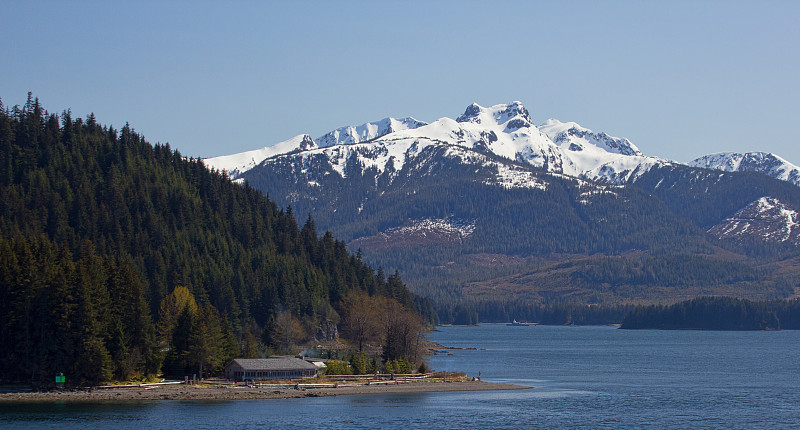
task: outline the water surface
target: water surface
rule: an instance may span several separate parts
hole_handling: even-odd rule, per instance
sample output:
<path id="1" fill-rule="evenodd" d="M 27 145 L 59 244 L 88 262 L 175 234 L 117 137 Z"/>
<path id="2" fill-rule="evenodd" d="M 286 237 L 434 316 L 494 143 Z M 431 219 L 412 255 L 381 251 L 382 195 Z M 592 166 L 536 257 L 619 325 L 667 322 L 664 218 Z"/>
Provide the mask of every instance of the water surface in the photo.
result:
<path id="1" fill-rule="evenodd" d="M 410 429 L 525 428 L 796 428 L 800 418 L 800 331 L 763 332 L 630 331 L 604 327 L 514 327 L 488 325 L 477 327 L 447 327 L 429 337 L 447 346 L 477 349 L 458 349 L 430 359 L 432 369 L 465 371 L 470 376 L 481 374 L 484 380 L 516 383 L 535 387 L 528 390 L 513 391 L 354 396 L 277 400 L 127 402 L 123 403 L 64 403 L 29 405 L 0 405 L 0 427 L 5 428 L 230 428 L 405 428 Z"/>

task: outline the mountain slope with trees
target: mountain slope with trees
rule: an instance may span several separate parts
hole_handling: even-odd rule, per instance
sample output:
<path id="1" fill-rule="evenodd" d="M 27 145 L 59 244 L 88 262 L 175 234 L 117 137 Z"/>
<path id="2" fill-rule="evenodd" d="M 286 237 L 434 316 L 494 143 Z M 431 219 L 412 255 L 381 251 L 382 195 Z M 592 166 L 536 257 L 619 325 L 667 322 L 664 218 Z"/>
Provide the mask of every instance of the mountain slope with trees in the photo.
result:
<path id="1" fill-rule="evenodd" d="M 237 172 L 239 180 L 269 195 L 282 205 L 291 205 L 300 219 L 309 213 L 324 228 L 334 232 L 373 264 L 402 271 L 413 292 L 433 298 L 442 321 L 455 321 L 455 315 L 486 309 L 492 316 L 523 312 L 511 303 L 524 300 L 526 306 L 575 305 L 616 305 L 649 302 L 672 302 L 701 295 L 728 294 L 756 300 L 780 299 L 800 291 L 789 263 L 800 254 L 794 240 L 800 232 L 796 214 L 800 209 L 800 187 L 756 172 L 725 172 L 688 166 L 644 156 L 630 141 L 587 130 L 574 124 L 551 121 L 535 129 L 526 110 L 516 103 L 485 108 L 473 105 L 457 120 L 442 119 L 432 124 L 377 137 L 372 141 L 327 146 L 274 155 L 244 172 Z M 759 213 L 743 222 L 744 209 L 759 201 L 770 202 L 771 212 Z M 565 175 L 570 164 L 581 172 L 579 177 Z"/>
<path id="2" fill-rule="evenodd" d="M 524 298 L 531 305 L 562 303 L 620 303 L 679 300 L 693 294 L 740 294 L 753 299 L 772 299 L 792 294 L 794 286 L 786 276 L 753 269 L 765 263 L 745 256 L 742 249 L 709 235 L 704 224 L 717 222 L 726 213 L 754 196 L 773 191 L 788 201 L 800 201 L 800 189 L 784 182 L 762 176 L 751 182 L 749 174 L 723 173 L 700 169 L 668 170 L 663 176 L 675 182 L 661 188 L 648 172 L 628 187 L 602 184 L 551 174 L 485 154 L 476 154 L 462 148 L 441 145 L 426 148 L 415 157 L 409 157 L 399 171 L 380 172 L 364 165 L 353 155 L 341 177 L 321 158 L 309 157 L 302 165 L 300 156 L 277 157 L 242 175 L 249 185 L 262 190 L 300 213 L 309 213 L 375 264 L 402 271 L 413 290 L 436 300 L 444 309 L 440 315 L 453 315 L 455 303 L 498 299 L 504 302 L 513 297 Z M 535 186 L 503 186 L 497 179 L 506 168 Z M 772 255 L 777 245 L 755 243 L 746 253 Z M 746 273 L 742 279 L 731 279 L 729 273 Z"/>
<path id="3" fill-rule="evenodd" d="M 120 130 L 98 124 L 93 114 L 84 119 L 72 117 L 71 113 L 50 114 L 30 94 L 25 106 L 0 107 L 0 281 L 0 345 L 0 379 L 45 383 L 57 372 L 64 372 L 72 383 L 95 383 L 113 377 L 122 379 L 165 372 L 176 375 L 213 370 L 234 355 L 261 354 L 266 346 L 276 350 L 280 347 L 270 335 L 281 316 L 294 317 L 300 326 L 292 342 L 307 340 L 321 323 L 339 324 L 342 299 L 353 291 L 384 297 L 409 310 L 425 304 L 411 294 L 400 279 L 375 272 L 329 233 L 319 236 L 311 218 L 300 228 L 290 207 L 284 211 L 257 190 L 232 183 L 226 176 L 208 170 L 199 160 L 187 159 L 167 144 L 152 145 L 127 124 Z"/>

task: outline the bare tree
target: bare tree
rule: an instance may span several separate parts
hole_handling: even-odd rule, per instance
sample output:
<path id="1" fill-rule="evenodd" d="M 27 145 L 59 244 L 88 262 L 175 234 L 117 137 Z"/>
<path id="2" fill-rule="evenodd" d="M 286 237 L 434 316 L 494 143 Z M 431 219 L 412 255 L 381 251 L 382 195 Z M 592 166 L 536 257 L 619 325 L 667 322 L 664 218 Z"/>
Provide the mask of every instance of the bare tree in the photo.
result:
<path id="1" fill-rule="evenodd" d="M 382 300 L 377 297 L 372 297 L 364 292 L 352 292 L 342 301 L 342 307 L 344 314 L 344 322 L 343 333 L 345 338 L 357 344 L 359 352 L 363 351 L 364 344 L 371 341 L 377 340 L 381 332 L 382 320 L 379 313 L 382 307 Z"/>
<path id="2" fill-rule="evenodd" d="M 385 316 L 384 329 L 384 340 L 383 357 L 385 360 L 404 359 L 416 364 L 420 354 L 420 350 L 424 336 L 423 325 L 418 315 L 412 311 L 404 307 L 396 301 L 390 299 L 384 304 L 383 315 Z"/>
<path id="3" fill-rule="evenodd" d="M 283 353 L 289 353 L 298 343 L 304 339 L 306 334 L 299 320 L 288 311 L 285 311 L 275 316 L 270 334 L 273 342 Z"/>
<path id="4" fill-rule="evenodd" d="M 342 301 L 342 308 L 344 315 L 343 333 L 345 338 L 357 345 L 359 352 L 363 351 L 365 344 L 369 342 L 381 343 L 383 349 L 383 357 L 385 361 L 400 359 L 416 364 L 420 358 L 425 334 L 424 327 L 419 315 L 404 306 L 395 299 L 369 295 L 363 292 L 352 292 Z"/>

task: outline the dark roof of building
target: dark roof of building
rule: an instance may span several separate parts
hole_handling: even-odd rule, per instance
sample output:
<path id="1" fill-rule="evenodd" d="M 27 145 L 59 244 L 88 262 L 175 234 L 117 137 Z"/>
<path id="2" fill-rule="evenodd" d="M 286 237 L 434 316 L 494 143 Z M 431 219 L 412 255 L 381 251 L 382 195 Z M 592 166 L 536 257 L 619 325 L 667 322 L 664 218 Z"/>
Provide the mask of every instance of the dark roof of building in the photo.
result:
<path id="1" fill-rule="evenodd" d="M 234 359 L 227 367 L 234 363 L 238 365 L 243 369 L 249 371 L 261 371 L 284 370 L 318 370 L 317 366 L 304 360 L 297 358 L 270 358 L 266 359 Z"/>

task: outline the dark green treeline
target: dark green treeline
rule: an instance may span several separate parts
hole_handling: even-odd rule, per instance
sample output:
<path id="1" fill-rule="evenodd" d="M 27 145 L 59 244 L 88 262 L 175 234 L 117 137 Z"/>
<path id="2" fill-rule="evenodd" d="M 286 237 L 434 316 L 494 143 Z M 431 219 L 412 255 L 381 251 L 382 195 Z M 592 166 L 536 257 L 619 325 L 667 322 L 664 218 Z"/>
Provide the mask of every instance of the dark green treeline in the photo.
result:
<path id="1" fill-rule="evenodd" d="M 464 300 L 453 303 L 434 302 L 439 322 L 460 325 L 472 325 L 482 323 L 507 323 L 513 320 L 546 325 L 605 325 L 618 324 L 629 311 L 633 309 L 634 305 L 627 304 L 613 305 L 606 304 L 600 305 L 592 305 L 572 303 L 551 304 L 531 303 L 519 300 L 515 301 L 511 300 L 471 301 Z"/>
<path id="2" fill-rule="evenodd" d="M 235 355 L 243 337 L 255 335 L 269 343 L 268 329 L 277 315 L 288 313 L 299 319 L 310 332 L 323 321 L 338 322 L 339 301 L 352 289 L 392 298 L 411 308 L 416 300 L 398 279 L 388 280 L 363 263 L 329 233 L 319 237 L 312 219 L 300 229 L 290 209 L 282 210 L 256 189 L 231 183 L 222 173 L 208 171 L 201 161 L 186 158 L 167 144 L 151 145 L 127 124 L 120 130 L 98 124 L 93 114 L 84 119 L 47 113 L 31 95 L 24 106 L 8 108 L 0 104 L 0 340 L 0 379 L 6 381 L 48 382 L 56 372 L 68 372 L 73 383 L 93 383 L 113 377 L 122 378 L 157 373 L 167 357 L 180 373 Z M 185 287 L 198 306 L 193 315 L 179 315 L 171 329 L 187 333 L 159 333 L 159 312 L 176 287 Z M 202 333 L 211 333 L 224 346 L 213 351 L 179 351 L 164 341 L 202 337 Z"/>
<path id="3" fill-rule="evenodd" d="M 795 330 L 800 329 L 800 300 L 786 300 L 757 302 L 744 299 L 728 297 L 703 297 L 669 305 L 640 306 L 633 309 L 622 321 L 621 329 L 664 329 L 668 330 L 683 329 L 708 330 L 775 330 L 786 329 Z"/>

